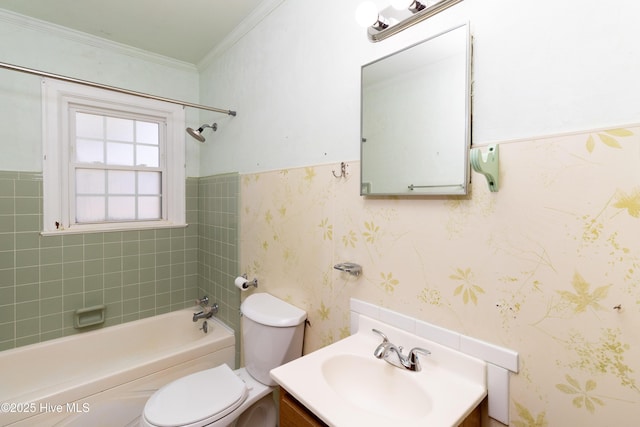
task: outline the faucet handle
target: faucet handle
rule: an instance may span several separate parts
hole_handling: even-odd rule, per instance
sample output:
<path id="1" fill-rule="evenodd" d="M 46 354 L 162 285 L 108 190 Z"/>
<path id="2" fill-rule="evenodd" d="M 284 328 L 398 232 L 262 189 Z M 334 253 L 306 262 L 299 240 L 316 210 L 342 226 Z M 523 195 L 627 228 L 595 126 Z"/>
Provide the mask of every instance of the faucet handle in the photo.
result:
<path id="1" fill-rule="evenodd" d="M 423 348 L 418 347 L 414 347 L 416 348 L 411 349 L 409 355 L 409 356 L 413 358 L 417 358 L 417 353 L 421 353 L 425 355 L 429 355 L 432 353 L 428 350 Z"/>
<path id="2" fill-rule="evenodd" d="M 372 329 L 372 333 L 373 332 L 379 335 L 383 338 L 383 343 L 385 343 L 389 342 L 389 340 L 385 334 L 380 331 L 376 329 Z"/>
<path id="3" fill-rule="evenodd" d="M 423 348 L 417 347 L 414 348 L 409 351 L 409 361 L 410 363 L 413 367 L 415 371 L 419 371 L 422 369 L 421 368 L 417 354 L 418 353 L 420 353 L 425 355 L 429 355 L 432 353 L 428 350 Z"/>
<path id="4" fill-rule="evenodd" d="M 209 300 L 208 296 L 205 295 L 202 299 L 196 299 L 195 303 L 198 305 L 202 306 L 202 307 L 206 306 L 209 302 Z"/>

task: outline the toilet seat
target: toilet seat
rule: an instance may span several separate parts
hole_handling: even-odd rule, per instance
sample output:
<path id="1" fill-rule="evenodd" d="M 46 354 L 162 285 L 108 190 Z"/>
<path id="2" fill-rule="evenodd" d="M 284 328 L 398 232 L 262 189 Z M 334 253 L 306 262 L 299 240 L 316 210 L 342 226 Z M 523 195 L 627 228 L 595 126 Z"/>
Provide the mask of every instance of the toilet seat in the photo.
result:
<path id="1" fill-rule="evenodd" d="M 247 386 L 227 365 L 223 364 L 217 367 L 192 374 L 179 379 L 164 386 L 152 395 L 144 407 L 143 418 L 149 425 L 161 427 L 176 427 L 180 426 L 199 427 L 208 425 L 224 417 L 240 406 L 246 399 L 249 393 Z"/>

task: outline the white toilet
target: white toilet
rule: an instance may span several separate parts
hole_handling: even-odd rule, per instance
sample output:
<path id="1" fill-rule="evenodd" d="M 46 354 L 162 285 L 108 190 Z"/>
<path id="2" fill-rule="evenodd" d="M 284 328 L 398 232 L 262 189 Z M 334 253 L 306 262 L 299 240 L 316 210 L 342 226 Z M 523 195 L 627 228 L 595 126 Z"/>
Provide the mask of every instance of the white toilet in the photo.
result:
<path id="1" fill-rule="evenodd" d="M 272 395 L 276 384 L 269 375 L 270 370 L 301 356 L 306 312 L 266 293 L 259 293 L 247 297 L 241 306 L 242 318 L 242 342 L 246 367 L 233 371 L 225 364 L 189 375 L 167 384 L 154 393 L 145 405 L 140 424 L 145 427 L 221 427 L 234 425 L 238 427 L 274 427 L 276 423 L 276 410 Z"/>

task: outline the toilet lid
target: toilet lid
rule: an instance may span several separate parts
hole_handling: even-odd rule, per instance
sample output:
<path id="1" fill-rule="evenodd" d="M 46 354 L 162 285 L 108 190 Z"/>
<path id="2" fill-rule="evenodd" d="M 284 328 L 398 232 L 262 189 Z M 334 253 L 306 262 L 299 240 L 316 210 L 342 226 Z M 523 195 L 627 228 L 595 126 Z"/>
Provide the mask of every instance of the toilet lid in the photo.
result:
<path id="1" fill-rule="evenodd" d="M 144 418 L 153 425 L 161 427 L 173 427 L 187 425 L 203 425 L 211 423 L 225 416 L 241 405 L 248 395 L 248 390 L 245 383 L 225 364 L 218 367 L 194 373 L 167 384 L 154 393 L 147 402 L 144 409 Z"/>

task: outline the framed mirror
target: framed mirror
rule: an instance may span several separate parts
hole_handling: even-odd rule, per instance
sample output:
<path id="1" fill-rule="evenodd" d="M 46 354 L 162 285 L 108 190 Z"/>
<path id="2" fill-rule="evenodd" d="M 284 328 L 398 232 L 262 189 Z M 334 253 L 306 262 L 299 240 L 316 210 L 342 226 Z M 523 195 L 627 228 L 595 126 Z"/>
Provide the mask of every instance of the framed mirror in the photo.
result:
<path id="1" fill-rule="evenodd" d="M 361 196 L 413 195 L 462 195 L 467 193 L 469 177 L 470 116 L 471 42 L 468 24 L 463 24 L 395 53 L 363 66 L 361 80 Z"/>

